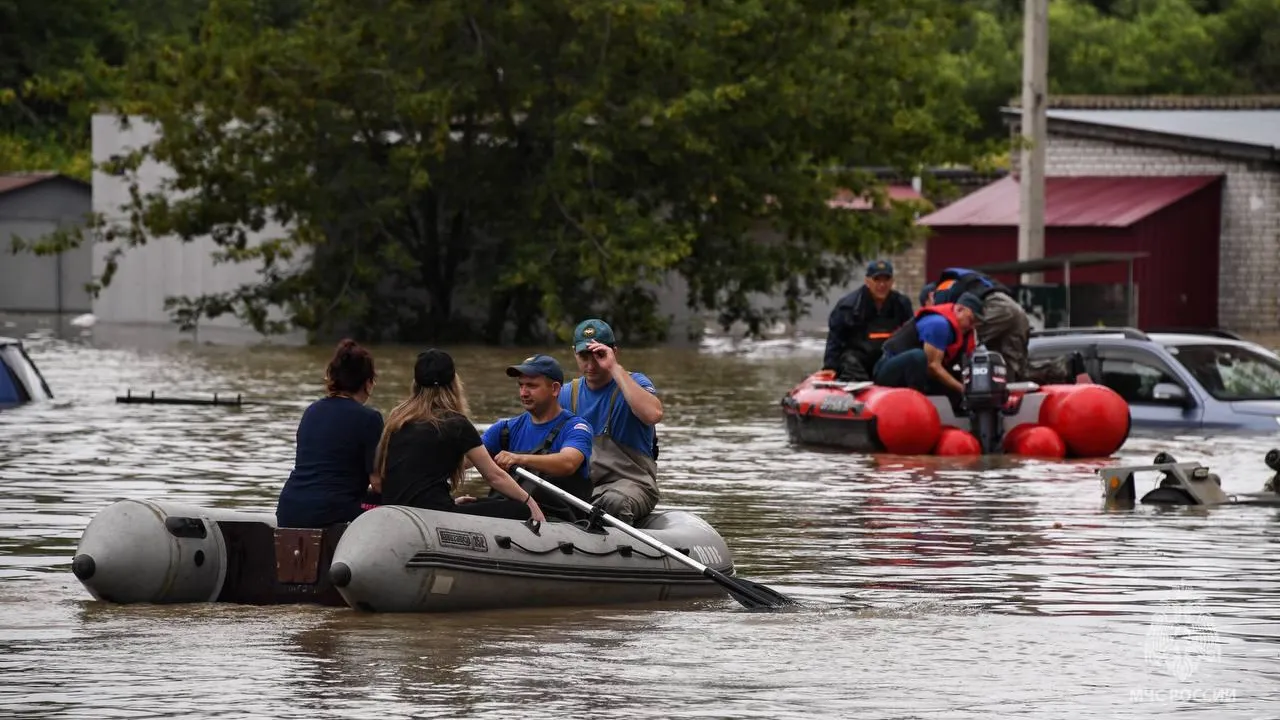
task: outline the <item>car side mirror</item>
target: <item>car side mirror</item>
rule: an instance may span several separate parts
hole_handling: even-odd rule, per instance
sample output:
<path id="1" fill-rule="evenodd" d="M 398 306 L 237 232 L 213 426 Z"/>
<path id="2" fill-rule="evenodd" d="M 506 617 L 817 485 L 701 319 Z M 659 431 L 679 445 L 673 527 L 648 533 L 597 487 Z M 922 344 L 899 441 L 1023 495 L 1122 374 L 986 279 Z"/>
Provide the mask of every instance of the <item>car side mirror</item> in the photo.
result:
<path id="1" fill-rule="evenodd" d="M 1186 405 L 1190 399 L 1184 388 L 1175 383 L 1162 382 L 1155 385 L 1152 390 L 1152 398 L 1157 401 L 1161 401 Z"/>

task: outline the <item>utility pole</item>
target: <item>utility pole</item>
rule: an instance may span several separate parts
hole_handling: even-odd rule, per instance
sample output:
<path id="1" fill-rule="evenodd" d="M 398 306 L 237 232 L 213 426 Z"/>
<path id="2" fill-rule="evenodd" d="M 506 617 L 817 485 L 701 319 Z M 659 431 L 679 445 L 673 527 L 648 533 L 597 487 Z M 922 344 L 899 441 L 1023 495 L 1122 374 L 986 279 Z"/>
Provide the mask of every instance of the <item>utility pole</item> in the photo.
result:
<path id="1" fill-rule="evenodd" d="M 1024 146 L 1020 149 L 1020 215 L 1018 249 L 1018 261 L 1042 259 L 1045 254 L 1044 224 L 1045 206 L 1045 148 L 1047 136 L 1046 108 L 1048 99 L 1047 80 L 1048 50 L 1048 0 L 1024 0 L 1023 74 L 1021 108 L 1021 134 Z M 1023 273 L 1023 284 L 1037 284 L 1043 282 L 1043 273 Z"/>

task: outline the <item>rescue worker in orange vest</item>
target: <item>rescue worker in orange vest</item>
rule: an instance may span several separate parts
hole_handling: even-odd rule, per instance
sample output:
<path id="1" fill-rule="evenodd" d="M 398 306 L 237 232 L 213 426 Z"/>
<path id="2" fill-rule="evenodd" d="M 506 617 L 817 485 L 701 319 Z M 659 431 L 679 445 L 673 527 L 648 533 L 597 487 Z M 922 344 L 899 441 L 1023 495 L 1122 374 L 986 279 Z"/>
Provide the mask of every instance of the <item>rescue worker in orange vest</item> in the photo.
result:
<path id="1" fill-rule="evenodd" d="M 938 304 L 920 309 L 913 318 L 884 343 L 882 356 L 874 369 L 874 383 L 888 387 L 908 387 L 930 395 L 946 394 L 958 398 L 962 396 L 965 388 L 949 369 L 964 357 L 972 354 L 976 346 L 974 327 L 982 319 L 983 303 L 974 295 L 966 292 L 953 303 Z"/>
<path id="2" fill-rule="evenodd" d="M 1009 383 L 1028 379 L 1029 370 L 1028 349 L 1031 328 L 1028 316 L 1009 288 L 983 273 L 965 268 L 946 268 L 937 283 L 928 284 L 921 294 L 921 305 L 952 302 L 963 293 L 971 293 L 983 302 L 984 318 L 977 333 L 982 343 L 1002 356 L 1006 363 Z"/>
<path id="3" fill-rule="evenodd" d="M 876 260 L 867 265 L 865 285 L 839 299 L 829 317 L 829 328 L 822 370 L 825 377 L 848 381 L 870 381 L 872 371 L 881 354 L 881 346 L 899 328 L 913 318 L 913 308 L 909 297 L 894 289 L 894 267 L 888 260 Z"/>

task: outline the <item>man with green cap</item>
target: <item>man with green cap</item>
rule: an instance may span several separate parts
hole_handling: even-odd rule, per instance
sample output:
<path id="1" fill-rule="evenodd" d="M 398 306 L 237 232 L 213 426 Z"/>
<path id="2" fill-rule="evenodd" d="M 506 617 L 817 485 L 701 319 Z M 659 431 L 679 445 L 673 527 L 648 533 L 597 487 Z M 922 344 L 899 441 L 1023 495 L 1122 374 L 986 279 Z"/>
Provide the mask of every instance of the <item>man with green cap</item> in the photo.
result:
<path id="1" fill-rule="evenodd" d="M 616 338 L 611 327 L 601 319 L 587 319 L 575 327 L 573 349 L 581 375 L 561 389 L 560 404 L 590 424 L 594 431 L 590 474 L 594 487 L 592 500 L 610 514 L 632 524 L 639 522 L 652 511 L 658 501 L 656 424 L 663 419 L 663 405 L 651 380 L 642 373 L 628 371 L 618 362 Z"/>

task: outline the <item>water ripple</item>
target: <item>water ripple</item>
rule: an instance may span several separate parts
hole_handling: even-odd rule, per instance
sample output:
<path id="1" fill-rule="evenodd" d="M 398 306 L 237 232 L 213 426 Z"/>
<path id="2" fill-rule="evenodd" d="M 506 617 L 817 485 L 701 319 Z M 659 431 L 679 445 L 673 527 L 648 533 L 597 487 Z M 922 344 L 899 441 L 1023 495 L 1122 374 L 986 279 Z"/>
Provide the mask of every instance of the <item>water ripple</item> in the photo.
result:
<path id="1" fill-rule="evenodd" d="M 654 606 L 553 609 L 431 617 L 374 615 L 316 607 L 108 606 L 91 601 L 67 568 L 78 538 L 92 515 L 118 498 L 147 497 L 268 512 L 292 464 L 296 418 L 316 395 L 326 348 L 110 343 L 38 327 L 21 331 L 58 399 L 0 415 L 0 702 L 0 714 L 48 717 L 257 716 L 294 717 L 508 717 L 519 716 L 723 718 L 1150 717 L 1172 713 L 1220 718 L 1267 716 L 1278 678 L 1280 509 L 1251 506 L 1199 509 L 1106 511 L 1094 462 L 861 456 L 794 448 L 786 440 L 777 401 L 815 362 L 821 343 L 707 341 L 702 350 L 622 351 L 623 362 L 652 376 L 668 405 L 662 440 L 664 505 L 697 511 L 720 530 L 733 549 L 739 573 L 803 599 L 802 610 L 778 614 L 747 613 L 727 599 Z M 1146 463 L 1159 451 L 1212 464 L 1229 493 L 1257 492 L 1268 475 L 1262 456 L 1280 437 L 1144 435 L 1132 437 L 1116 461 Z M 501 370 L 530 351 L 456 348 L 480 424 L 517 411 L 513 386 Z M 415 348 L 376 348 L 380 379 L 372 405 L 385 412 L 407 391 Z M 239 408 L 116 404 L 115 397 L 126 392 L 189 396 L 242 395 Z M 1179 630 L 1189 617 L 1208 627 L 1213 644 L 1191 652 L 1159 633 Z M 1195 666 L 1179 678 L 1168 662 L 1179 657 Z M 570 367 L 568 352 L 549 349 Z"/>

